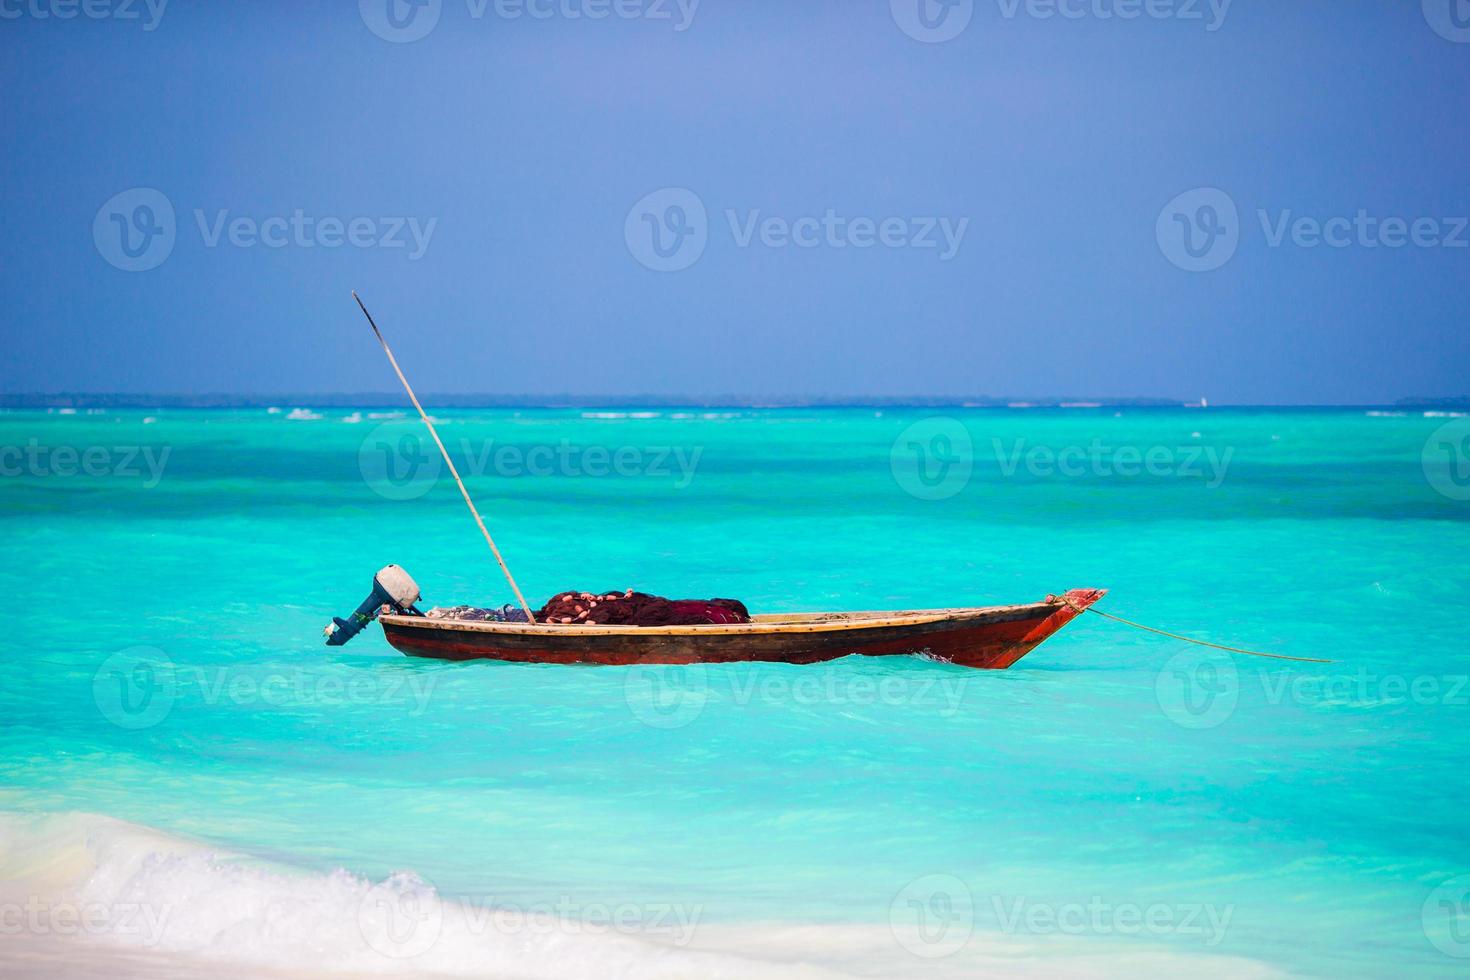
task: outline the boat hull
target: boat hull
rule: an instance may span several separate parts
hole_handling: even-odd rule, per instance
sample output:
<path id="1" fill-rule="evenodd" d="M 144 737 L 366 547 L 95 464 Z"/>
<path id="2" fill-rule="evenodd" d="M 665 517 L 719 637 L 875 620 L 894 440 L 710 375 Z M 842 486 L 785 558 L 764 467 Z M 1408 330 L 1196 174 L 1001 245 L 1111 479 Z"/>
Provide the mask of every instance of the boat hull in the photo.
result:
<path id="1" fill-rule="evenodd" d="M 609 665 L 768 662 L 811 664 L 853 655 L 924 655 L 970 667 L 992 669 L 1008 668 L 1106 593 L 1102 590 L 1083 588 L 1035 604 L 886 613 L 817 614 L 802 616 L 764 616 L 748 624 L 672 627 L 625 627 L 471 622 L 391 615 L 379 617 L 389 644 L 407 655 L 448 660 L 492 659 L 512 662 Z"/>

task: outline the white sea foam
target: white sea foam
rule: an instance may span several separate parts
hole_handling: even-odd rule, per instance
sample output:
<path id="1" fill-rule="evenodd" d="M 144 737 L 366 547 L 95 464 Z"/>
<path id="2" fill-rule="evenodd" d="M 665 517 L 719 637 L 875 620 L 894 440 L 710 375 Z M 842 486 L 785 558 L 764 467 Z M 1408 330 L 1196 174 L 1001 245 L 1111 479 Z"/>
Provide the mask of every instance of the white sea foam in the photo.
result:
<path id="1" fill-rule="evenodd" d="M 296 408 L 286 415 L 287 420 L 320 420 L 323 416 L 320 414 L 305 408 Z"/>
<path id="2" fill-rule="evenodd" d="M 282 978 L 368 976 L 661 980 L 679 978 L 830 980 L 911 975 L 919 971 L 938 980 L 977 976 L 1101 978 L 1115 976 L 1273 977 L 1275 972 L 1255 961 L 1209 954 L 1180 954 L 1145 945 L 1127 948 L 1068 937 L 1029 937 L 965 932 L 963 945 L 940 959 L 927 959 L 931 938 L 887 925 L 806 925 L 783 922 L 697 925 L 686 948 L 650 935 L 633 935 L 541 914 L 499 914 L 496 910 L 446 899 L 413 873 L 402 872 L 376 883 L 347 872 L 312 873 L 239 856 L 152 829 L 94 814 L 0 814 L 0 976 L 106 976 L 114 980 L 158 980 L 219 974 Z"/>
<path id="3" fill-rule="evenodd" d="M 581 412 L 581 418 L 595 420 L 649 419 L 661 417 L 662 412 L 646 411 L 627 412 L 607 411 L 600 412 Z"/>
<path id="4" fill-rule="evenodd" d="M 94 958 L 111 950 L 133 957 L 145 952 L 165 965 L 178 959 L 289 973 L 535 978 L 835 976 L 830 971 L 794 969 L 724 953 L 694 951 L 628 935 L 604 933 L 547 916 L 496 916 L 491 910 L 446 899 L 412 873 L 400 873 L 376 884 L 345 871 L 309 874 L 215 850 L 201 844 L 103 816 L 75 813 L 52 815 L 0 814 L 0 930 L 27 942 L 34 959 L 55 958 L 70 946 L 78 957 Z M 0 973 L 7 973 L 6 960 L 11 946 L 0 943 Z"/>

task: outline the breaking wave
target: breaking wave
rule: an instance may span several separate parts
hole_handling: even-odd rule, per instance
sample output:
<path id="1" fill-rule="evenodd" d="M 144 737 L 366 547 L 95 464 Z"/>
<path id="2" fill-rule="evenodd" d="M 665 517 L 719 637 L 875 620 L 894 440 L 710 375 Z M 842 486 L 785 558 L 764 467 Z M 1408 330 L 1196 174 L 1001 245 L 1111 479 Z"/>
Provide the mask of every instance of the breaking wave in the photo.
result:
<path id="1" fill-rule="evenodd" d="M 187 975 L 205 962 L 284 975 L 336 974 L 540 978 L 833 976 L 827 972 L 785 967 L 721 953 L 695 951 L 627 935 L 600 933 L 551 917 L 493 915 L 491 910 L 446 899 L 412 873 L 400 873 L 376 883 L 342 870 L 316 875 L 231 854 L 134 824 L 92 814 L 27 815 L 0 812 L 0 947 L 0 972 L 49 972 L 62 964 L 105 963 L 111 974 L 131 976 L 129 960 L 144 964 L 136 975 Z"/>

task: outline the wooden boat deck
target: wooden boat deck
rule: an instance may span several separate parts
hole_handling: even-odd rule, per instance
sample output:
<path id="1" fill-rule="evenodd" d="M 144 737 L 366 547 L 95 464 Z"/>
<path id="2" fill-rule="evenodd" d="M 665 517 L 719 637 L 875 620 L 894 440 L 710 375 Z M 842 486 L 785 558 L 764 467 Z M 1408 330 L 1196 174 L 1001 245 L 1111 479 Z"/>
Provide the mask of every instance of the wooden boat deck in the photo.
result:
<path id="1" fill-rule="evenodd" d="M 984 607 L 959 607 L 922 610 L 758 614 L 749 623 L 652 626 L 507 622 L 464 620 L 383 614 L 379 622 L 395 626 L 497 633 L 595 635 L 628 635 L 645 636 L 825 632 L 895 626 L 909 626 L 956 620 L 996 622 L 1032 613 L 1040 603 Z"/>

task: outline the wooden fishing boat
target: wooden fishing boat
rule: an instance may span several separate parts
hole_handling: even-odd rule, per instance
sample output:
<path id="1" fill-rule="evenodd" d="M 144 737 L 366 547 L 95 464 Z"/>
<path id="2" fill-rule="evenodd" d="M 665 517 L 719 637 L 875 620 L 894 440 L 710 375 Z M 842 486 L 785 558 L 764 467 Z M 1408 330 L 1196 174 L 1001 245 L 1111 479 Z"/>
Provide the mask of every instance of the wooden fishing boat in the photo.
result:
<path id="1" fill-rule="evenodd" d="M 475 522 L 527 620 L 512 622 L 495 619 L 459 619 L 421 614 L 415 605 L 420 596 L 418 586 L 398 565 L 388 565 L 375 576 L 373 590 L 349 618 L 336 618 L 323 629 L 327 644 L 340 647 L 376 618 L 391 645 L 406 655 L 457 661 L 483 659 L 530 663 L 611 665 L 721 663 L 756 661 L 809 664 L 855 655 L 924 655 L 967 667 L 1006 669 L 1102 597 L 1106 590 L 1078 589 L 1031 604 L 901 611 L 756 615 L 751 621 L 649 626 L 536 621 L 433 424 L 361 298 L 352 293 L 410 399 L 430 433 Z"/>
<path id="2" fill-rule="evenodd" d="M 750 623 L 683 626 L 620 626 L 471 621 L 393 614 L 378 616 L 388 642 L 406 655 L 451 660 L 491 659 L 517 662 L 613 665 L 719 663 L 758 661 L 809 664 L 854 655 L 925 655 L 967 667 L 1006 669 L 1103 596 L 1105 589 L 1078 589 L 1031 604 L 904 611 L 756 615 Z"/>

